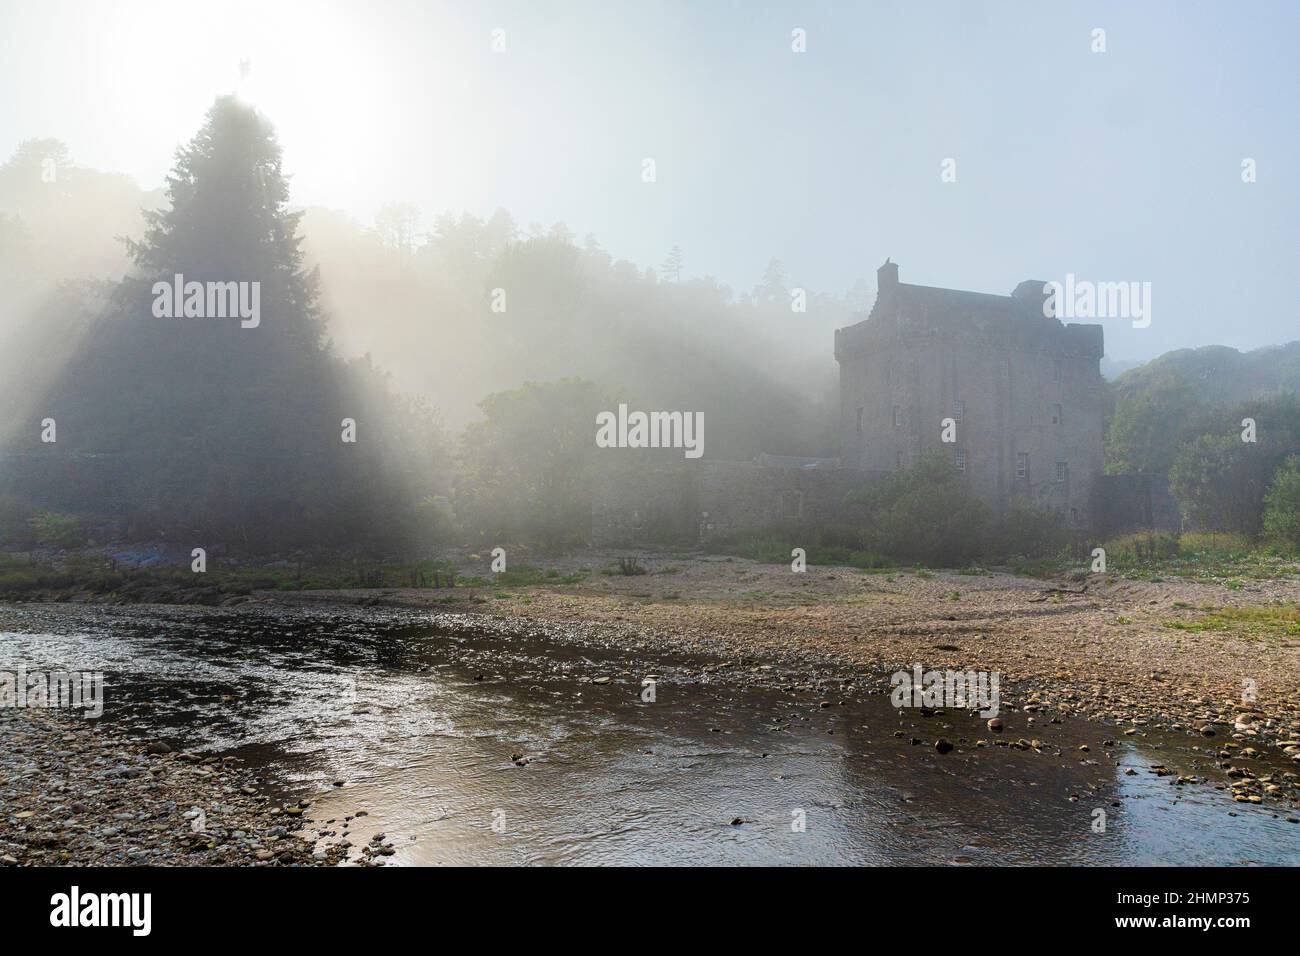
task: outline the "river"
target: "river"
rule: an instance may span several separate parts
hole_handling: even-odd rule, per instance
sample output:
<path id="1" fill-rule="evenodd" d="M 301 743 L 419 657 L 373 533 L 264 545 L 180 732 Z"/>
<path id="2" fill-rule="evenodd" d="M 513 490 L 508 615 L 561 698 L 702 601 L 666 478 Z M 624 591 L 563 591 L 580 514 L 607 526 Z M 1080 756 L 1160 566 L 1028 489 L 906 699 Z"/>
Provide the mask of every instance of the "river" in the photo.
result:
<path id="1" fill-rule="evenodd" d="M 316 830 L 346 833 L 356 847 L 381 831 L 396 849 L 387 864 L 1300 864 L 1300 829 L 1274 807 L 1234 804 L 1206 741 L 1152 731 L 1136 736 L 1076 717 L 1054 724 L 1005 711 L 1005 739 L 1038 738 L 1041 752 L 973 743 L 991 737 L 976 714 L 894 709 L 878 681 L 847 671 L 661 652 L 650 643 L 621 647 L 591 629 L 461 614 L 330 606 L 284 607 L 257 604 L 234 609 L 41 605 L 0 607 L 0 669 L 79 669 L 105 672 L 105 729 L 195 752 L 233 754 L 264 771 L 272 787 L 313 800 L 308 814 Z M 938 754 L 932 744 L 941 735 L 958 743 L 955 752 Z M 1181 774 L 1203 775 L 1210 783 L 1176 785 Z"/>

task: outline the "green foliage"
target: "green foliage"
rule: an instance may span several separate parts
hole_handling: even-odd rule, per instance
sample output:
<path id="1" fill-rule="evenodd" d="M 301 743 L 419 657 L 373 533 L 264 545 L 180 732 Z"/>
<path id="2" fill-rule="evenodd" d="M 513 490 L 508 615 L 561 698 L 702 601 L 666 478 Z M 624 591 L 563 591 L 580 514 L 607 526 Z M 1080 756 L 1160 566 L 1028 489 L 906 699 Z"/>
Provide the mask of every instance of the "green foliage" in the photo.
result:
<path id="1" fill-rule="evenodd" d="M 419 524 L 420 538 L 425 542 L 442 544 L 453 540 L 460 530 L 452 504 L 446 496 L 438 495 L 428 495 L 415 507 L 415 517 Z"/>
<path id="2" fill-rule="evenodd" d="M 1300 390 L 1300 343 L 1243 354 L 1221 346 L 1173 352 L 1118 378 L 1114 385 L 1115 405 L 1106 440 L 1107 472 L 1167 474 L 1186 523 L 1197 530 L 1240 533 L 1255 538 L 1264 528 L 1265 497 L 1274 473 L 1286 458 L 1300 451 L 1300 406 L 1294 394 Z M 1242 420 L 1251 417 L 1257 424 L 1256 442 L 1242 442 Z"/>
<path id="3" fill-rule="evenodd" d="M 1291 395 L 1273 397 L 1210 413 L 1194 427 L 1199 436 L 1185 444 L 1176 456 L 1170 471 L 1170 486 L 1187 523 L 1197 530 L 1238 532 L 1254 538 L 1262 529 L 1265 498 L 1271 478 L 1285 460 L 1300 449 L 1300 403 Z M 1256 442 L 1242 441 L 1242 421 L 1248 417 L 1256 422 Z"/>
<path id="4" fill-rule="evenodd" d="M 1125 389 L 1118 392 L 1106 440 L 1106 466 L 1109 474 L 1134 473 L 1167 474 L 1180 448 L 1182 433 L 1202 409 L 1201 395 L 1175 371 L 1167 371 L 1151 379 L 1142 389 Z"/>
<path id="5" fill-rule="evenodd" d="M 1118 537 L 1104 542 L 1109 570 L 1134 578 L 1157 581 L 1166 576 L 1181 577 L 1214 582 L 1235 590 L 1243 588 L 1241 578 L 1264 580 L 1295 576 L 1300 570 L 1294 563 L 1253 546 L 1246 536 L 1236 533 L 1210 532 L 1186 532 L 1182 534 L 1148 531 Z"/>
<path id="6" fill-rule="evenodd" d="M 62 548 L 75 548 L 85 543 L 85 534 L 79 518 L 74 515 L 57 512 L 44 512 L 31 518 L 30 523 L 35 532 L 37 543 L 45 547 Z"/>
<path id="7" fill-rule="evenodd" d="M 1247 639 L 1264 640 L 1300 636 L 1300 608 L 1295 605 L 1273 605 L 1264 607 L 1223 607 L 1188 620 L 1173 620 L 1164 622 L 1166 627 L 1195 633 L 1202 632 L 1230 632 Z"/>
<path id="8" fill-rule="evenodd" d="M 1103 546 L 1109 564 L 1117 566 L 1159 561 L 1175 557 L 1180 553 L 1179 536 L 1173 533 L 1149 531 L 1129 534 L 1109 540 Z"/>
<path id="9" fill-rule="evenodd" d="M 455 491 L 455 508 L 461 519 L 485 541 L 529 541 L 555 548 L 585 543 L 590 533 L 593 471 L 597 412 L 611 409 L 617 401 L 593 383 L 575 378 L 551 382 L 527 383 L 519 389 L 491 394 L 479 404 L 486 419 L 467 428 L 462 439 L 460 478 Z"/>
<path id="10" fill-rule="evenodd" d="M 1276 393 L 1300 394 L 1300 341 L 1284 345 L 1258 349 L 1243 353 L 1223 345 L 1171 351 L 1140 367 L 1127 372 L 1115 379 L 1114 388 L 1120 398 L 1149 390 L 1172 377 L 1187 383 L 1194 393 L 1194 403 L 1206 407 L 1229 407 Z"/>
<path id="11" fill-rule="evenodd" d="M 81 515 L 102 514 L 104 488 L 113 491 L 112 513 L 128 515 L 138 537 L 178 536 L 234 545 L 246 551 L 273 551 L 327 545 L 414 547 L 416 503 L 438 488 L 441 443 L 437 421 L 426 407 L 394 398 L 387 380 L 366 358 L 343 363 L 326 344 L 315 273 L 306 270 L 278 143 L 266 118 L 231 96 L 218 97 L 197 135 L 179 150 L 167 184 L 167 205 L 145 214 L 145 236 L 127 244 L 136 269 L 115 287 L 108 313 L 93 321 L 54 381 L 42 386 L 40 404 L 59 420 L 59 454 L 75 457 L 80 487 L 62 496 Z M 261 325 L 242 329 L 238 319 L 160 318 L 153 315 L 153 283 L 180 273 L 189 281 L 259 282 Z M 342 419 L 357 421 L 357 443 L 341 442 Z M 18 450 L 33 455 L 49 452 L 29 436 Z"/>
<path id="12" fill-rule="evenodd" d="M 1250 540 L 1244 535 L 1228 532 L 1186 532 L 1177 538 L 1177 552 L 1184 556 L 1201 556 L 1233 560 L 1243 558 L 1251 552 Z"/>
<path id="13" fill-rule="evenodd" d="M 1019 504 L 1005 512 L 998 525 L 991 550 L 992 555 L 1000 559 L 1034 559 L 1059 555 L 1066 547 L 1070 540 L 1070 534 L 1058 512 L 1049 508 Z"/>
<path id="14" fill-rule="evenodd" d="M 897 563 L 883 556 L 839 543 L 827 543 L 828 536 L 822 533 L 815 533 L 810 536 L 815 540 L 797 543 L 785 532 L 776 531 L 742 537 L 732 541 L 712 543 L 710 550 L 769 564 L 789 564 L 793 561 L 792 552 L 795 547 L 804 547 L 808 565 L 837 565 L 869 570 L 890 569 L 897 567 Z"/>
<path id="15" fill-rule="evenodd" d="M 1235 436 L 1201 435 L 1180 451 L 1170 472 L 1170 487 L 1178 501 L 1184 518 L 1193 527 L 1206 530 L 1233 531 L 1246 527 L 1250 521 L 1249 468 L 1248 449 L 1243 448 L 1243 443 Z"/>
<path id="16" fill-rule="evenodd" d="M 891 569 L 905 563 L 968 569 L 971 574 L 987 573 L 973 563 L 979 558 L 1007 561 L 1027 571 L 1032 559 L 1057 558 L 1072 540 L 1059 514 L 1050 509 L 1021 504 L 1011 509 L 995 527 L 986 505 L 970 496 L 945 455 L 923 457 L 914 468 L 889 476 L 852 494 L 847 505 L 857 515 L 848 534 L 843 527 L 807 533 L 797 542 L 786 532 L 770 532 L 712 545 L 720 551 L 767 563 L 790 563 L 792 548 L 803 547 L 809 564 L 838 564 L 869 570 Z"/>
<path id="17" fill-rule="evenodd" d="M 710 278 L 682 275 L 680 281 L 666 281 L 625 261 L 614 260 L 589 237 L 579 245 L 563 225 L 521 233 L 507 214 L 500 211 L 486 221 L 469 217 L 439 219 L 428 244 L 417 253 L 411 270 L 395 274 L 385 296 L 409 300 L 401 345 L 376 357 L 408 379 L 426 372 L 422 355 L 454 346 L 457 360 L 440 364 L 437 384 L 449 419 L 474 418 L 473 405 L 487 390 L 513 388 L 521 381 L 551 381 L 572 376 L 611 385 L 636 398 L 639 408 L 699 410 L 709 424 L 708 456 L 746 461 L 758 454 L 831 455 L 836 448 L 837 383 L 819 336 L 853 320 L 847 305 L 838 297 L 817 297 L 809 304 L 807 336 L 788 336 L 789 293 L 774 297 L 741 295 Z M 355 269 L 345 257 L 355 245 L 340 235 L 328 260 Z M 492 311 L 495 288 L 508 292 L 504 311 Z M 430 321 L 429 291 L 436 297 Z M 392 256 L 373 263 L 382 269 Z"/>
<path id="18" fill-rule="evenodd" d="M 249 594 L 256 590 L 379 589 L 404 587 L 458 589 L 498 585 L 523 586 L 553 586 L 578 584 L 588 576 L 585 571 L 566 573 L 519 563 L 491 580 L 462 575 L 456 565 L 447 560 L 406 562 L 330 557 L 294 563 L 280 562 L 273 565 L 250 565 L 231 568 L 210 566 L 207 575 L 193 575 L 187 568 L 165 567 L 130 568 L 96 556 L 74 557 L 58 563 L 17 562 L 0 558 L 0 597 L 52 597 L 57 600 L 82 591 L 134 600 L 142 598 L 190 604 L 190 596 L 202 592 L 206 603 L 216 603 L 228 596 Z"/>
<path id="19" fill-rule="evenodd" d="M 857 514 L 857 525 L 865 550 L 887 555 L 897 560 L 949 567 L 969 564 L 986 547 L 990 518 L 987 506 L 967 493 L 962 482 L 945 456 L 936 453 L 925 456 L 912 468 L 891 475 L 854 493 L 848 502 Z"/>
<path id="20" fill-rule="evenodd" d="M 461 579 L 460 584 L 464 587 L 480 587 L 505 585 L 515 587 L 530 587 L 552 585 L 570 585 L 582 582 L 589 576 L 585 569 L 562 575 L 556 568 L 543 569 L 527 563 L 516 563 L 510 565 L 507 571 L 492 574 L 489 578 L 478 576 Z"/>
<path id="21" fill-rule="evenodd" d="M 1269 537 L 1294 550 L 1300 549 L 1300 456 L 1292 455 L 1275 473 L 1265 500 L 1266 507 L 1263 522 L 1264 531 Z"/>

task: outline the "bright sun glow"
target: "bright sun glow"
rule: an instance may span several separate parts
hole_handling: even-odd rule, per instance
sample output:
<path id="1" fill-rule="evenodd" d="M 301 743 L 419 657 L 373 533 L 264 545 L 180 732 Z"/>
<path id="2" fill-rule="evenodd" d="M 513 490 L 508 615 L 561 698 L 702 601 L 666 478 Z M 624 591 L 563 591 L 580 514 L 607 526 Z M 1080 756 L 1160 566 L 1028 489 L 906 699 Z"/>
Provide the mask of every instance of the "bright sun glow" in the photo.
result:
<path id="1" fill-rule="evenodd" d="M 402 40 L 410 49 L 386 49 L 373 30 L 364 29 L 367 10 L 322 3 L 235 3 L 189 7 L 153 0 L 133 3 L 42 7 L 42 22 L 59 21 L 51 31 L 84 57 L 96 79 L 93 85 L 47 91 L 65 116 L 91 108 L 98 119 L 93 142 L 72 142 L 73 154 L 92 164 L 131 172 L 148 188 L 162 182 L 176 146 L 201 126 L 203 114 L 217 94 L 234 93 L 263 112 L 275 125 L 293 181 L 295 204 L 336 204 L 341 195 L 349 198 L 352 210 L 366 216 L 390 199 L 394 181 L 428 184 L 407 199 L 444 208 L 460 206 L 475 192 L 486 191 L 481 165 L 459 151 L 439 150 L 428 132 L 430 117 L 438 130 L 456 129 L 471 122 L 470 107 L 461 97 L 442 97 L 431 103 L 430 90 L 453 90 L 459 64 L 451 55 L 415 56 L 432 38 L 416 30 Z M 150 109 L 139 108 L 147 95 Z"/>

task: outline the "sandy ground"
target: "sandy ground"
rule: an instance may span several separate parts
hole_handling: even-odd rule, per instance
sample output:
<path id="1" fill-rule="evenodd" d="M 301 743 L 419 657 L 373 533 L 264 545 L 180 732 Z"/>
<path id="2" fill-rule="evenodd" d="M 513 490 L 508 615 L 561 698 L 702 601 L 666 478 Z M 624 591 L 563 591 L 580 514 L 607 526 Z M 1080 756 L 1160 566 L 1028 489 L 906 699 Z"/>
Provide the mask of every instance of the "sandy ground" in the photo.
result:
<path id="1" fill-rule="evenodd" d="M 878 674 L 885 688 L 889 672 L 912 668 L 997 671 L 1002 677 L 1005 695 L 1025 705 L 1093 715 L 1133 727 L 1147 722 L 1208 736 L 1289 746 L 1288 756 L 1300 763 L 1300 638 L 1275 632 L 1261 637 L 1238 631 L 1185 631 L 1168 626 L 1173 621 L 1196 622 L 1211 608 L 1300 602 L 1300 578 L 1244 582 L 1240 588 L 1177 579 L 1156 583 L 1093 575 L 1080 582 L 1050 582 L 1003 573 L 914 572 L 869 573 L 850 568 L 814 567 L 797 574 L 787 565 L 764 565 L 737 558 L 641 554 L 645 575 L 592 574 L 581 584 L 485 589 L 312 592 L 312 600 L 379 600 L 403 605 L 451 607 L 498 616 L 610 624 L 613 631 L 651 637 L 679 647 L 845 665 Z M 612 568 L 621 554 L 597 552 L 536 564 L 561 571 Z"/>

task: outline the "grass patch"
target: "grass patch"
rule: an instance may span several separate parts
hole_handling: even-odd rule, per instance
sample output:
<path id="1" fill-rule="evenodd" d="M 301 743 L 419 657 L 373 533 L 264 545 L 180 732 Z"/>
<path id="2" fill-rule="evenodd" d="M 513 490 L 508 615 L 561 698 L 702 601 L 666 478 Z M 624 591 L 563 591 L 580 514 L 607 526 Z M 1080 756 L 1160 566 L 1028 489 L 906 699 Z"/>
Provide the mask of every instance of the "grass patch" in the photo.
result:
<path id="1" fill-rule="evenodd" d="M 1257 639 L 1300 636 L 1300 605 L 1271 605 L 1262 607 L 1226 607 L 1206 613 L 1191 621 L 1164 621 L 1166 627 L 1188 632 L 1231 632 Z"/>
<path id="2" fill-rule="evenodd" d="M 897 568 L 896 562 L 874 553 L 841 546 L 831 546 L 808 543 L 800 544 L 779 535 L 761 535 L 742 538 L 719 546 L 722 553 L 745 558 L 764 564 L 789 564 L 793 559 L 794 548 L 804 548 L 808 565 L 835 565 L 874 570 Z"/>
<path id="3" fill-rule="evenodd" d="M 543 569 L 527 564 L 518 564 L 502 572 L 492 574 L 488 577 L 475 576 L 457 580 L 457 586 L 466 587 L 530 587 L 550 585 L 570 585 L 583 582 L 588 576 L 586 572 L 580 571 L 565 575 L 554 569 Z"/>
<path id="4" fill-rule="evenodd" d="M 49 595 L 59 600 L 81 592 L 125 596 L 154 589 L 215 591 L 224 596 L 251 594 L 255 590 L 291 591 L 333 589 L 508 587 L 576 584 L 586 579 L 586 573 L 562 574 L 554 569 L 543 570 L 523 563 L 488 580 L 477 577 L 461 577 L 456 567 L 449 562 L 424 561 L 420 562 L 381 561 L 357 558 L 342 561 L 294 562 L 224 566 L 221 557 L 209 556 L 207 572 L 195 573 L 186 566 L 125 567 L 101 556 L 73 555 L 58 564 L 35 564 L 0 556 L 0 596 L 18 600 L 31 595 Z"/>
<path id="5" fill-rule="evenodd" d="M 1158 583 L 1166 578 L 1177 577 L 1211 582 L 1220 581 L 1235 591 L 1242 587 L 1242 579 L 1265 580 L 1296 575 L 1300 568 L 1293 560 L 1263 548 L 1252 548 L 1249 541 L 1240 534 L 1187 532 L 1181 535 L 1144 533 L 1113 539 L 1104 544 L 1109 568 L 1130 578 Z"/>

